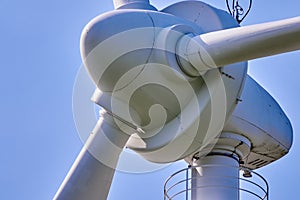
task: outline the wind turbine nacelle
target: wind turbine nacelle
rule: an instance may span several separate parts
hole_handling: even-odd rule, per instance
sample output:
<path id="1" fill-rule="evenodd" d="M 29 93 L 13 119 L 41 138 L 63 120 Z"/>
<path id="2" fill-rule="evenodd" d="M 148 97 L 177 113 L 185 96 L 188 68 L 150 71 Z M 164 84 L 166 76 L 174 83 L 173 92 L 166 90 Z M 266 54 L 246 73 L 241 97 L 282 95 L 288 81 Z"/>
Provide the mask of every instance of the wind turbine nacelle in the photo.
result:
<path id="1" fill-rule="evenodd" d="M 119 119 L 127 122 L 138 130 L 130 139 L 127 146 L 140 154 L 148 160 L 155 162 L 172 162 L 183 158 L 200 150 L 211 146 L 211 141 L 217 138 L 228 118 L 234 109 L 242 89 L 247 69 L 247 63 L 245 62 L 230 65 L 220 69 L 213 69 L 200 76 L 196 71 L 193 76 L 185 72 L 188 67 L 182 68 L 180 64 L 185 61 L 177 54 L 179 41 L 188 35 L 197 35 L 207 32 L 239 26 L 229 14 L 201 2 L 197 2 L 206 18 L 200 19 L 196 23 L 183 17 L 176 17 L 183 14 L 182 9 L 165 8 L 166 13 L 148 10 L 119 9 L 99 16 L 92 20 L 84 29 L 81 40 L 81 52 L 84 64 L 98 89 L 93 98 L 95 102 Z M 212 23 L 207 23 L 207 19 L 212 19 Z"/>
<path id="2" fill-rule="evenodd" d="M 277 160 L 287 154 L 292 145 L 293 137 L 293 133 L 292 126 L 287 116 L 273 97 L 262 87 L 249 76 L 247 77 L 240 101 L 224 128 L 223 131 L 228 132 L 235 133 L 245 137 L 251 142 L 251 149 L 249 154 L 241 160 L 244 166 L 251 169 L 257 169 Z"/>

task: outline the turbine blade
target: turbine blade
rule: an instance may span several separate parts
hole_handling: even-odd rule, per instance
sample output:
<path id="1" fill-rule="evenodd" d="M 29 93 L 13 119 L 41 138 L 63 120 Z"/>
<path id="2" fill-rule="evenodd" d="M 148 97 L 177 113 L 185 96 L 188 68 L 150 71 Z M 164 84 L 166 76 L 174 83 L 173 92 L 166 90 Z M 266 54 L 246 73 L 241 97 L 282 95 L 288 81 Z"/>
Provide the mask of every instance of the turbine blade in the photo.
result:
<path id="1" fill-rule="evenodd" d="M 234 63 L 273 55 L 293 51 L 300 49 L 300 17 L 297 17 L 289 19 L 266 23 L 217 31 L 204 34 L 187 39 L 187 37 L 178 43 L 178 49 L 183 48 L 180 53 L 180 56 L 182 56 L 194 66 L 198 72 L 202 73 L 210 69 L 223 66 Z"/>
<path id="2" fill-rule="evenodd" d="M 53 200 L 81 200 L 85 199 L 94 200 L 107 199 L 107 198 L 119 157 L 119 156 L 129 137 L 130 136 L 122 132 L 115 126 L 101 117 L 81 151 L 56 194 Z"/>

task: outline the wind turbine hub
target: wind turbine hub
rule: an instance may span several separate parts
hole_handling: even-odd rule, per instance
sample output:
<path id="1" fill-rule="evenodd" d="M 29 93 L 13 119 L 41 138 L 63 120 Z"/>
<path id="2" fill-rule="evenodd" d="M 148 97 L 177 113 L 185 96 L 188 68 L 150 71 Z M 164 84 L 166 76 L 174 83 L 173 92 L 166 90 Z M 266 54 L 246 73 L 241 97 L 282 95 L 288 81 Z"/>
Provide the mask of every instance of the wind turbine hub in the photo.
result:
<path id="1" fill-rule="evenodd" d="M 190 9 L 190 14 L 183 13 L 182 4 L 174 4 L 160 12 L 148 10 L 136 10 L 120 9 L 100 16 L 91 21 L 84 29 L 81 41 L 81 51 L 84 63 L 98 90 L 93 98 L 95 102 L 109 112 L 140 130 L 129 139 L 127 146 L 140 154 L 148 160 L 155 162 L 172 162 L 183 158 L 199 151 L 207 146 L 211 146 L 210 142 L 219 135 L 225 123 L 235 107 L 244 83 L 247 67 L 247 62 L 238 63 L 226 66 L 226 68 L 214 69 L 201 73 L 197 73 L 194 67 L 189 65 L 181 50 L 184 38 L 192 38 L 188 36 L 239 26 L 235 20 L 227 13 L 200 2 L 190 1 L 183 4 Z M 206 23 L 207 18 L 211 18 L 211 23 Z M 204 17 L 197 16 L 200 11 Z M 114 24 L 121 24 L 117 28 Z"/>

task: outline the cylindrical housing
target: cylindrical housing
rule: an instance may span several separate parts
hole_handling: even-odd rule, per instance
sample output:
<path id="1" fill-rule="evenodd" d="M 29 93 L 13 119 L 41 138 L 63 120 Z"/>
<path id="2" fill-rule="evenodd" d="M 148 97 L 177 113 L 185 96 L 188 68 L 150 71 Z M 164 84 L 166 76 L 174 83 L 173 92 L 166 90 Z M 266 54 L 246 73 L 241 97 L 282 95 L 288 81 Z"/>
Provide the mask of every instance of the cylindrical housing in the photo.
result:
<path id="1" fill-rule="evenodd" d="M 191 193 L 192 200 L 206 199 L 213 200 L 239 200 L 239 163 L 235 158 L 227 156 L 219 155 L 211 155 L 200 159 L 195 163 L 200 167 L 198 167 L 192 171 L 192 195 Z"/>

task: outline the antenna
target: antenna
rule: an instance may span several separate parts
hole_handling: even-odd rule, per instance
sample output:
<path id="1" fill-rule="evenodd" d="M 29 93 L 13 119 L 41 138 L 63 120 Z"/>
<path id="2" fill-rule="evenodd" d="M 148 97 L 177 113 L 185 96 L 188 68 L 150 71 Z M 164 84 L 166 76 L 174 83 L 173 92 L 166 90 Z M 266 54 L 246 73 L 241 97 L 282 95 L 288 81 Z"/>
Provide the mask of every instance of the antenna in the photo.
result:
<path id="1" fill-rule="evenodd" d="M 239 200 L 240 191 L 246 191 L 261 199 L 268 199 L 268 185 L 264 178 L 254 171 L 279 159 L 287 153 L 292 145 L 293 133 L 291 123 L 279 105 L 269 93 L 247 74 L 248 60 L 292 51 L 300 50 L 300 17 L 242 27 L 239 24 L 249 12 L 252 2 L 245 14 L 238 1 L 233 1 L 230 13 L 213 7 L 200 1 L 186 1 L 175 3 L 159 11 L 146 0 L 115 1 L 116 10 L 100 15 L 87 24 L 82 33 L 81 40 L 81 54 L 85 68 L 96 87 L 92 100 L 102 108 L 100 118 L 54 199 L 106 199 L 122 149 L 128 147 L 147 160 L 156 163 L 170 163 L 184 159 L 190 167 L 175 173 L 185 172 L 186 177 L 182 182 L 185 188 L 170 195 L 173 186 L 167 187 L 171 178 L 167 180 L 165 188 L 165 199 L 173 199 L 182 193 L 186 199 Z M 252 183 L 262 190 L 262 195 L 240 187 L 240 180 Z M 252 176 L 257 176 L 262 180 L 262 184 L 247 180 Z"/>
<path id="2" fill-rule="evenodd" d="M 251 9 L 252 5 L 252 0 L 249 0 L 249 4 L 247 9 L 245 13 L 245 11 L 241 5 L 239 4 L 239 0 L 232 0 L 232 3 L 229 2 L 229 0 L 226 0 L 226 4 L 229 12 L 237 21 L 240 24 L 245 18 L 249 13 Z M 231 7 L 230 5 L 231 3 Z"/>

